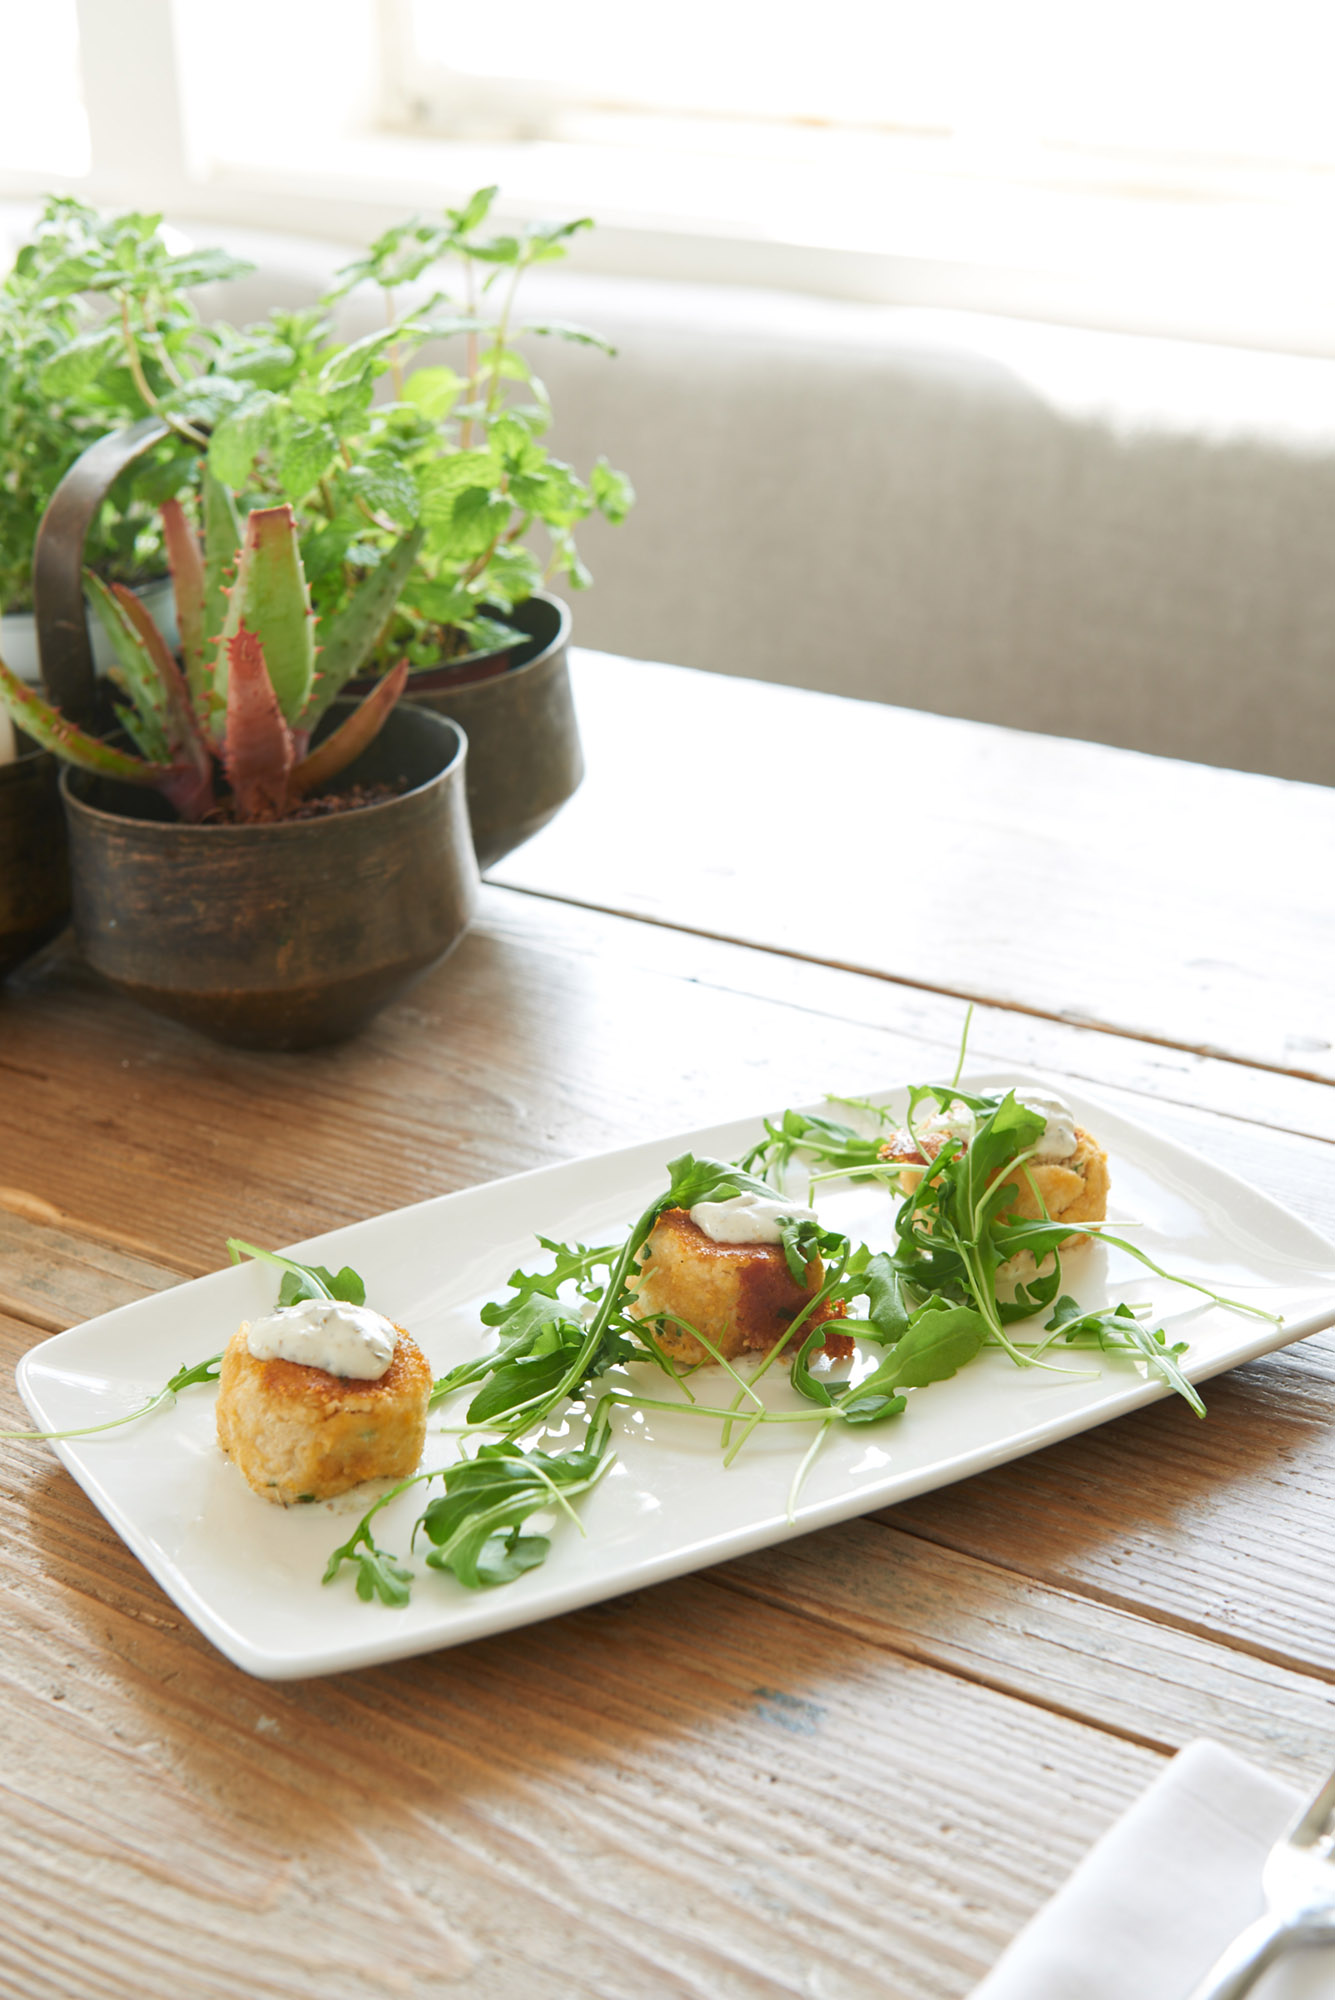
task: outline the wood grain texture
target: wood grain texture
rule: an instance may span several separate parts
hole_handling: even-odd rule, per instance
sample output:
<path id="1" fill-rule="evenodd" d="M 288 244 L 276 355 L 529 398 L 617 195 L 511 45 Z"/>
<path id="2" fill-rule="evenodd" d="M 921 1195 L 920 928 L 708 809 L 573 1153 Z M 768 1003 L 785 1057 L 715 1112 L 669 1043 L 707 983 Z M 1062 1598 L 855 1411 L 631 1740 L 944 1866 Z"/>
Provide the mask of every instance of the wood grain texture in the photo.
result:
<path id="1" fill-rule="evenodd" d="M 370 1995 L 714 1997 L 828 1994 L 832 2000 L 951 2000 L 967 1991 L 1013 1932 L 1162 1763 L 1156 1751 L 985 1687 L 824 1622 L 767 1605 L 701 1577 L 488 1642 L 361 1674 L 276 1686 L 253 1682 L 217 1656 L 168 1602 L 41 1445 L 24 1445 L 0 1457 L 0 1491 L 13 1527 L 0 1550 L 0 1860 L 11 1888 L 0 1938 L 0 1990 L 30 2000 L 236 2000 L 367 2000 Z M 11 1363 L 28 1329 L 0 1318 L 0 1350 Z"/>
<path id="2" fill-rule="evenodd" d="M 783 1004 L 808 1016 L 803 1039 L 822 1054 L 829 1039 L 857 1025 L 880 1030 L 883 1039 L 866 1045 L 876 1068 L 862 1069 L 852 1041 L 846 1056 L 837 1042 L 828 1044 L 839 1073 L 821 1084 L 855 1093 L 926 1071 L 936 1061 L 938 1075 L 953 1070 L 965 1012 L 960 1000 L 927 990 L 532 896 L 493 888 L 485 891 L 477 933 L 507 949 L 539 954 L 542 960 L 589 962 L 622 978 L 688 984 Z M 978 1005 L 970 1034 L 971 1060 L 1043 1068 L 1078 1081 L 1114 1086 L 1307 1136 L 1335 1140 L 1335 1085 L 1120 1035 L 1092 1034 L 1086 1029 L 1022 1012 Z M 576 976 L 574 967 L 546 975 L 564 985 Z"/>
<path id="3" fill-rule="evenodd" d="M 904 1504 L 883 1518 L 954 1549 L 1198 1632 L 1331 1681 L 1335 1679 L 1335 1449 L 1335 1335 L 1324 1333 L 1216 1379 L 1207 1386 L 1208 1419 L 1199 1423 L 1184 1407 L 1163 1403 L 960 1485 Z"/>
<path id="4" fill-rule="evenodd" d="M 50 1205 L 21 1198 L 19 1191 L 0 1188 L 0 1312 L 12 1313 L 46 1332 L 59 1330 L 180 1281 L 182 1272 L 71 1230 L 63 1213 Z"/>
<path id="5" fill-rule="evenodd" d="M 275 1244 L 480 1180 L 715 1120 L 950 1069 L 964 1014 L 959 1004 L 867 979 L 490 890 L 479 925 L 450 960 L 348 1046 L 299 1056 L 261 1055 L 209 1046 L 182 1027 L 152 1018 L 98 984 L 65 947 L 50 951 L 0 991 L 0 1177 L 10 1209 L 36 1215 L 44 1204 L 111 1246 L 119 1240 L 153 1263 L 191 1274 L 217 1267 L 228 1232 Z M 1240 1106 L 1273 1192 L 1312 1215 L 1307 1165 L 1330 1149 L 1290 1147 L 1257 1125 L 1271 1082 L 1293 1130 L 1335 1134 L 1335 1088 L 988 1009 L 978 1015 L 971 1044 L 978 1062 L 1015 1061 L 1157 1097 L 1165 1130 L 1236 1161 L 1238 1122 L 1174 1119 L 1173 1105 Z M 1145 1105 L 1117 1099 L 1143 1118 Z"/>
<path id="6" fill-rule="evenodd" d="M 40 1444 L 0 1446 L 0 1487 L 12 1528 L 0 1544 L 0 1858 L 12 1890 L 0 1941 L 0 1991 L 32 2000 L 429 1996 L 804 1996 L 955 2000 L 1179 1742 L 1203 1730 L 1304 1780 L 1328 1759 L 1335 1602 L 1335 1335 L 1323 1336 L 1210 1384 L 1208 1423 L 1166 1404 L 895 1511 L 526 1632 L 365 1674 L 275 1688 L 248 1681 L 200 1640 Z M 753 1110 L 950 1070 L 963 1009 L 951 995 L 496 888 L 458 954 L 348 1047 L 296 1058 L 218 1049 L 109 995 L 58 946 L 0 990 L 0 1377 L 40 1333 L 221 1263 L 227 1232 L 276 1243 L 499 1174 Z M 1330 1233 L 1335 1225 L 1335 1090 L 1296 1063 L 1272 1070 L 1164 1043 L 1167 1002 L 1139 1040 L 1018 1009 L 1000 979 L 974 1024 L 974 1057 L 1063 1072 L 1274 1192 Z M 1042 982 L 1009 931 L 979 963 Z"/>
<path id="7" fill-rule="evenodd" d="M 1206 1639 L 1175 1625 L 1022 1576 L 896 1530 L 893 1512 L 755 1554 L 713 1573 L 725 1585 L 919 1659 L 923 1659 L 1168 1753 L 1201 1736 L 1210 1736 L 1310 1790 L 1327 1772 L 1335 1723 L 1335 1693 L 1322 1681 Z"/>
<path id="8" fill-rule="evenodd" d="M 494 872 L 497 882 L 1021 1009 L 1335 1079 L 1335 901 L 1329 893 L 1328 857 L 1335 848 L 1335 791 L 683 669 L 583 653 L 571 662 L 591 776 L 562 817 Z"/>

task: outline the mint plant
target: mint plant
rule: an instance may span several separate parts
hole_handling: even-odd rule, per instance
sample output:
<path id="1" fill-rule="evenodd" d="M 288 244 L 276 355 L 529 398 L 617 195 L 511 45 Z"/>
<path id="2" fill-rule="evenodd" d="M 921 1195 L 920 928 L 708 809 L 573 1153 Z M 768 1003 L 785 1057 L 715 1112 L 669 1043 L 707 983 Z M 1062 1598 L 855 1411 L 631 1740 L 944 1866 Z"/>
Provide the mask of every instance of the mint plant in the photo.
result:
<path id="1" fill-rule="evenodd" d="M 422 669 L 498 648 L 515 636 L 504 615 L 558 573 L 575 589 L 592 581 L 574 542 L 576 527 L 594 511 L 622 521 L 634 500 L 629 481 L 600 458 L 584 479 L 542 443 L 552 413 L 546 389 L 517 342 L 528 336 L 552 336 L 607 349 L 598 335 L 565 322 L 522 320 L 516 298 L 527 270 L 560 257 L 588 219 L 495 234 L 485 228 L 497 189 L 488 187 L 438 221 L 417 218 L 388 231 L 339 277 L 316 311 L 282 312 L 247 330 L 216 326 L 208 372 L 161 397 L 162 412 L 177 424 L 212 427 L 207 460 L 214 478 L 240 494 L 242 505 L 289 503 L 300 520 L 302 555 L 317 611 L 336 618 L 409 531 L 421 532 L 417 553 L 368 661 L 374 672 L 401 658 Z M 384 326 L 350 345 L 335 341 L 330 313 L 340 299 L 364 284 L 378 288 L 384 303 Z M 411 367 L 429 343 L 449 342 L 453 359 Z M 402 304 L 405 287 L 423 288 L 439 274 L 449 285 Z M 538 530 L 545 531 L 545 551 L 531 546 Z"/>
<path id="2" fill-rule="evenodd" d="M 188 294 L 195 284 L 242 274 L 251 267 L 219 250 L 175 252 L 163 234 L 160 215 L 131 213 L 105 218 L 72 197 L 51 197 L 0 289 L 0 611 L 29 609 L 33 547 L 42 513 L 65 472 L 96 438 L 154 412 L 188 378 L 209 365 L 211 341 Z M 158 505 L 190 481 L 204 436 L 179 423 L 175 435 L 119 480 L 88 538 L 88 559 L 101 574 L 126 584 L 142 580 L 163 567 Z"/>

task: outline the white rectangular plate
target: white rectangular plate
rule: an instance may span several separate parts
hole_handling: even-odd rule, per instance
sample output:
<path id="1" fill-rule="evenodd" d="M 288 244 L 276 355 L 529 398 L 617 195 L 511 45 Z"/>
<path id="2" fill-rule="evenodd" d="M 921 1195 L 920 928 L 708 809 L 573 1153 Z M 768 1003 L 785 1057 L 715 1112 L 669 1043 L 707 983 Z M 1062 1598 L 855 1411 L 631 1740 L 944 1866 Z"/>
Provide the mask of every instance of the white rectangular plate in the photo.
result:
<path id="1" fill-rule="evenodd" d="M 791 1476 L 813 1432 L 794 1424 L 758 1429 L 730 1470 L 721 1466 L 718 1423 L 677 1414 L 621 1412 L 613 1428 L 618 1463 L 580 1507 L 586 1535 L 558 1524 L 547 1563 L 509 1585 L 471 1593 L 449 1576 L 422 1569 L 407 1609 L 359 1601 L 349 1572 L 323 1588 L 324 1561 L 368 1504 L 367 1491 L 285 1512 L 255 1497 L 215 1444 L 212 1390 L 197 1389 L 136 1425 L 54 1447 L 65 1466 L 183 1612 L 235 1663 L 260 1677 L 291 1678 L 359 1667 L 477 1638 L 638 1588 L 924 1492 L 1059 1440 L 1170 1393 L 1131 1359 L 1071 1352 L 1053 1356 L 1073 1373 L 1016 1368 L 1002 1353 L 986 1353 L 952 1380 L 910 1393 L 904 1416 L 870 1429 L 831 1434 L 806 1480 L 794 1522 L 786 1515 Z M 1284 1316 L 1283 1326 L 1219 1309 L 1192 1292 L 1156 1279 L 1124 1253 L 1094 1245 L 1064 1259 L 1065 1285 L 1087 1308 L 1122 1299 L 1148 1303 L 1174 1339 L 1188 1339 L 1187 1372 L 1198 1381 L 1335 1322 L 1335 1246 L 1247 1183 L 1061 1085 L 1078 1118 L 1108 1149 L 1112 1177 L 1111 1220 L 1133 1223 L 1135 1240 L 1161 1265 Z M 484 1300 L 501 1296 L 514 1267 L 542 1268 L 533 1237 L 612 1242 L 666 1185 L 665 1163 L 685 1150 L 731 1160 L 761 1136 L 759 1120 L 747 1120 L 516 1176 L 339 1229 L 295 1247 L 299 1259 L 358 1269 L 372 1304 L 413 1332 L 438 1375 L 490 1342 L 477 1316 Z M 17 1383 L 37 1427 L 55 1430 L 90 1424 L 136 1407 L 179 1367 L 222 1349 L 239 1322 L 273 1306 L 273 1269 L 252 1264 L 225 1270 L 110 1313 L 44 1341 L 20 1362 Z M 880 1248 L 891 1242 L 893 1199 L 881 1186 L 843 1182 L 821 1196 L 822 1220 Z M 380 1544 L 404 1556 L 421 1491 L 397 1500 L 376 1523 Z M 430 1435 L 424 1465 L 449 1463 L 456 1441 Z M 977 1088 L 1046 1081 L 1009 1072 L 967 1080 Z M 777 1368 L 771 1405 L 805 1409 Z M 663 1376 L 635 1368 L 646 1394 L 663 1394 Z"/>

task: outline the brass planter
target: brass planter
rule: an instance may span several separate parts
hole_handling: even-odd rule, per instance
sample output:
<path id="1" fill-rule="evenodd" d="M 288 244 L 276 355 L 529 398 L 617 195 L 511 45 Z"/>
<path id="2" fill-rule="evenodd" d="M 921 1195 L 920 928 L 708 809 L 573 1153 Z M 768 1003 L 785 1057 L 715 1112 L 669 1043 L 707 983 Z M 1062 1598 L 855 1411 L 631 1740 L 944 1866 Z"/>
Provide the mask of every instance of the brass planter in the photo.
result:
<path id="1" fill-rule="evenodd" d="M 465 796 L 466 739 L 450 721 L 399 703 L 368 750 L 342 773 L 334 789 L 406 778 L 412 788 L 394 798 L 328 817 L 251 826 L 180 823 L 158 794 L 66 769 L 61 782 L 69 822 L 75 927 L 87 960 L 118 989 L 226 1044 L 273 1050 L 305 1049 L 349 1038 L 459 940 L 473 913 L 478 887 Z M 320 733 L 332 729 L 353 705 L 333 703 Z"/>
<path id="2" fill-rule="evenodd" d="M 479 663 L 482 676 L 466 683 L 433 687 L 431 670 L 412 674 L 406 699 L 460 723 L 468 738 L 468 803 L 479 867 L 485 871 L 547 824 L 577 789 L 585 772 L 569 677 L 567 653 L 571 624 L 569 609 L 558 599 L 539 592 L 504 616 L 528 634 L 528 642 L 517 651 L 516 663 L 499 674 Z"/>
<path id="3" fill-rule="evenodd" d="M 56 760 L 48 752 L 34 751 L 0 767 L 0 979 L 28 958 L 61 929 L 69 914 L 70 895 L 66 834 L 60 803 Z"/>

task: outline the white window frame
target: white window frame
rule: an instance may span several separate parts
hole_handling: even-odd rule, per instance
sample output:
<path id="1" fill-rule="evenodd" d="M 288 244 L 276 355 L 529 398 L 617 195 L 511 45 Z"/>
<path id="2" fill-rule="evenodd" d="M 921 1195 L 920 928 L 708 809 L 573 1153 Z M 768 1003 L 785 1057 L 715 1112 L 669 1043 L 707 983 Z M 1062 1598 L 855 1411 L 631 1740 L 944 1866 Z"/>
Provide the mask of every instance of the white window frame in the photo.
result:
<path id="1" fill-rule="evenodd" d="M 1103 229 L 1112 244 L 1136 231 L 1137 256 L 1064 261 L 1044 249 L 1073 231 L 1056 195 L 1027 190 L 996 197 L 987 230 L 969 229 L 957 192 L 927 224 L 874 248 L 759 222 L 744 214 L 706 214 L 673 207 L 674 160 L 647 161 L 642 186 L 631 200 L 614 149 L 544 142 L 422 137 L 388 129 L 403 113 L 402 0 L 346 0 L 371 11 L 382 41 L 385 120 L 379 130 L 333 134 L 319 157 L 296 163 L 201 158 L 192 138 L 178 55 L 184 9 L 209 6 L 206 0 L 78 0 L 93 169 L 67 187 L 101 204 L 161 207 L 176 221 L 225 234 L 227 227 L 279 230 L 357 244 L 414 209 L 437 209 L 494 180 L 504 189 L 498 212 L 516 218 L 590 212 L 600 224 L 575 245 L 572 268 L 630 277 L 765 286 L 885 304 L 968 309 L 1123 330 L 1335 356 L 1335 277 L 1327 278 L 1313 218 L 1243 201 L 1217 224 L 1214 248 L 1202 254 L 1190 205 L 1129 208 L 1111 196 L 1090 196 L 1083 215 L 1092 242 Z M 32 176 L 0 176 L 0 197 L 36 194 Z M 653 171 L 660 171 L 664 199 L 654 201 Z M 309 0 L 273 0 L 273 5 L 309 7 Z"/>

